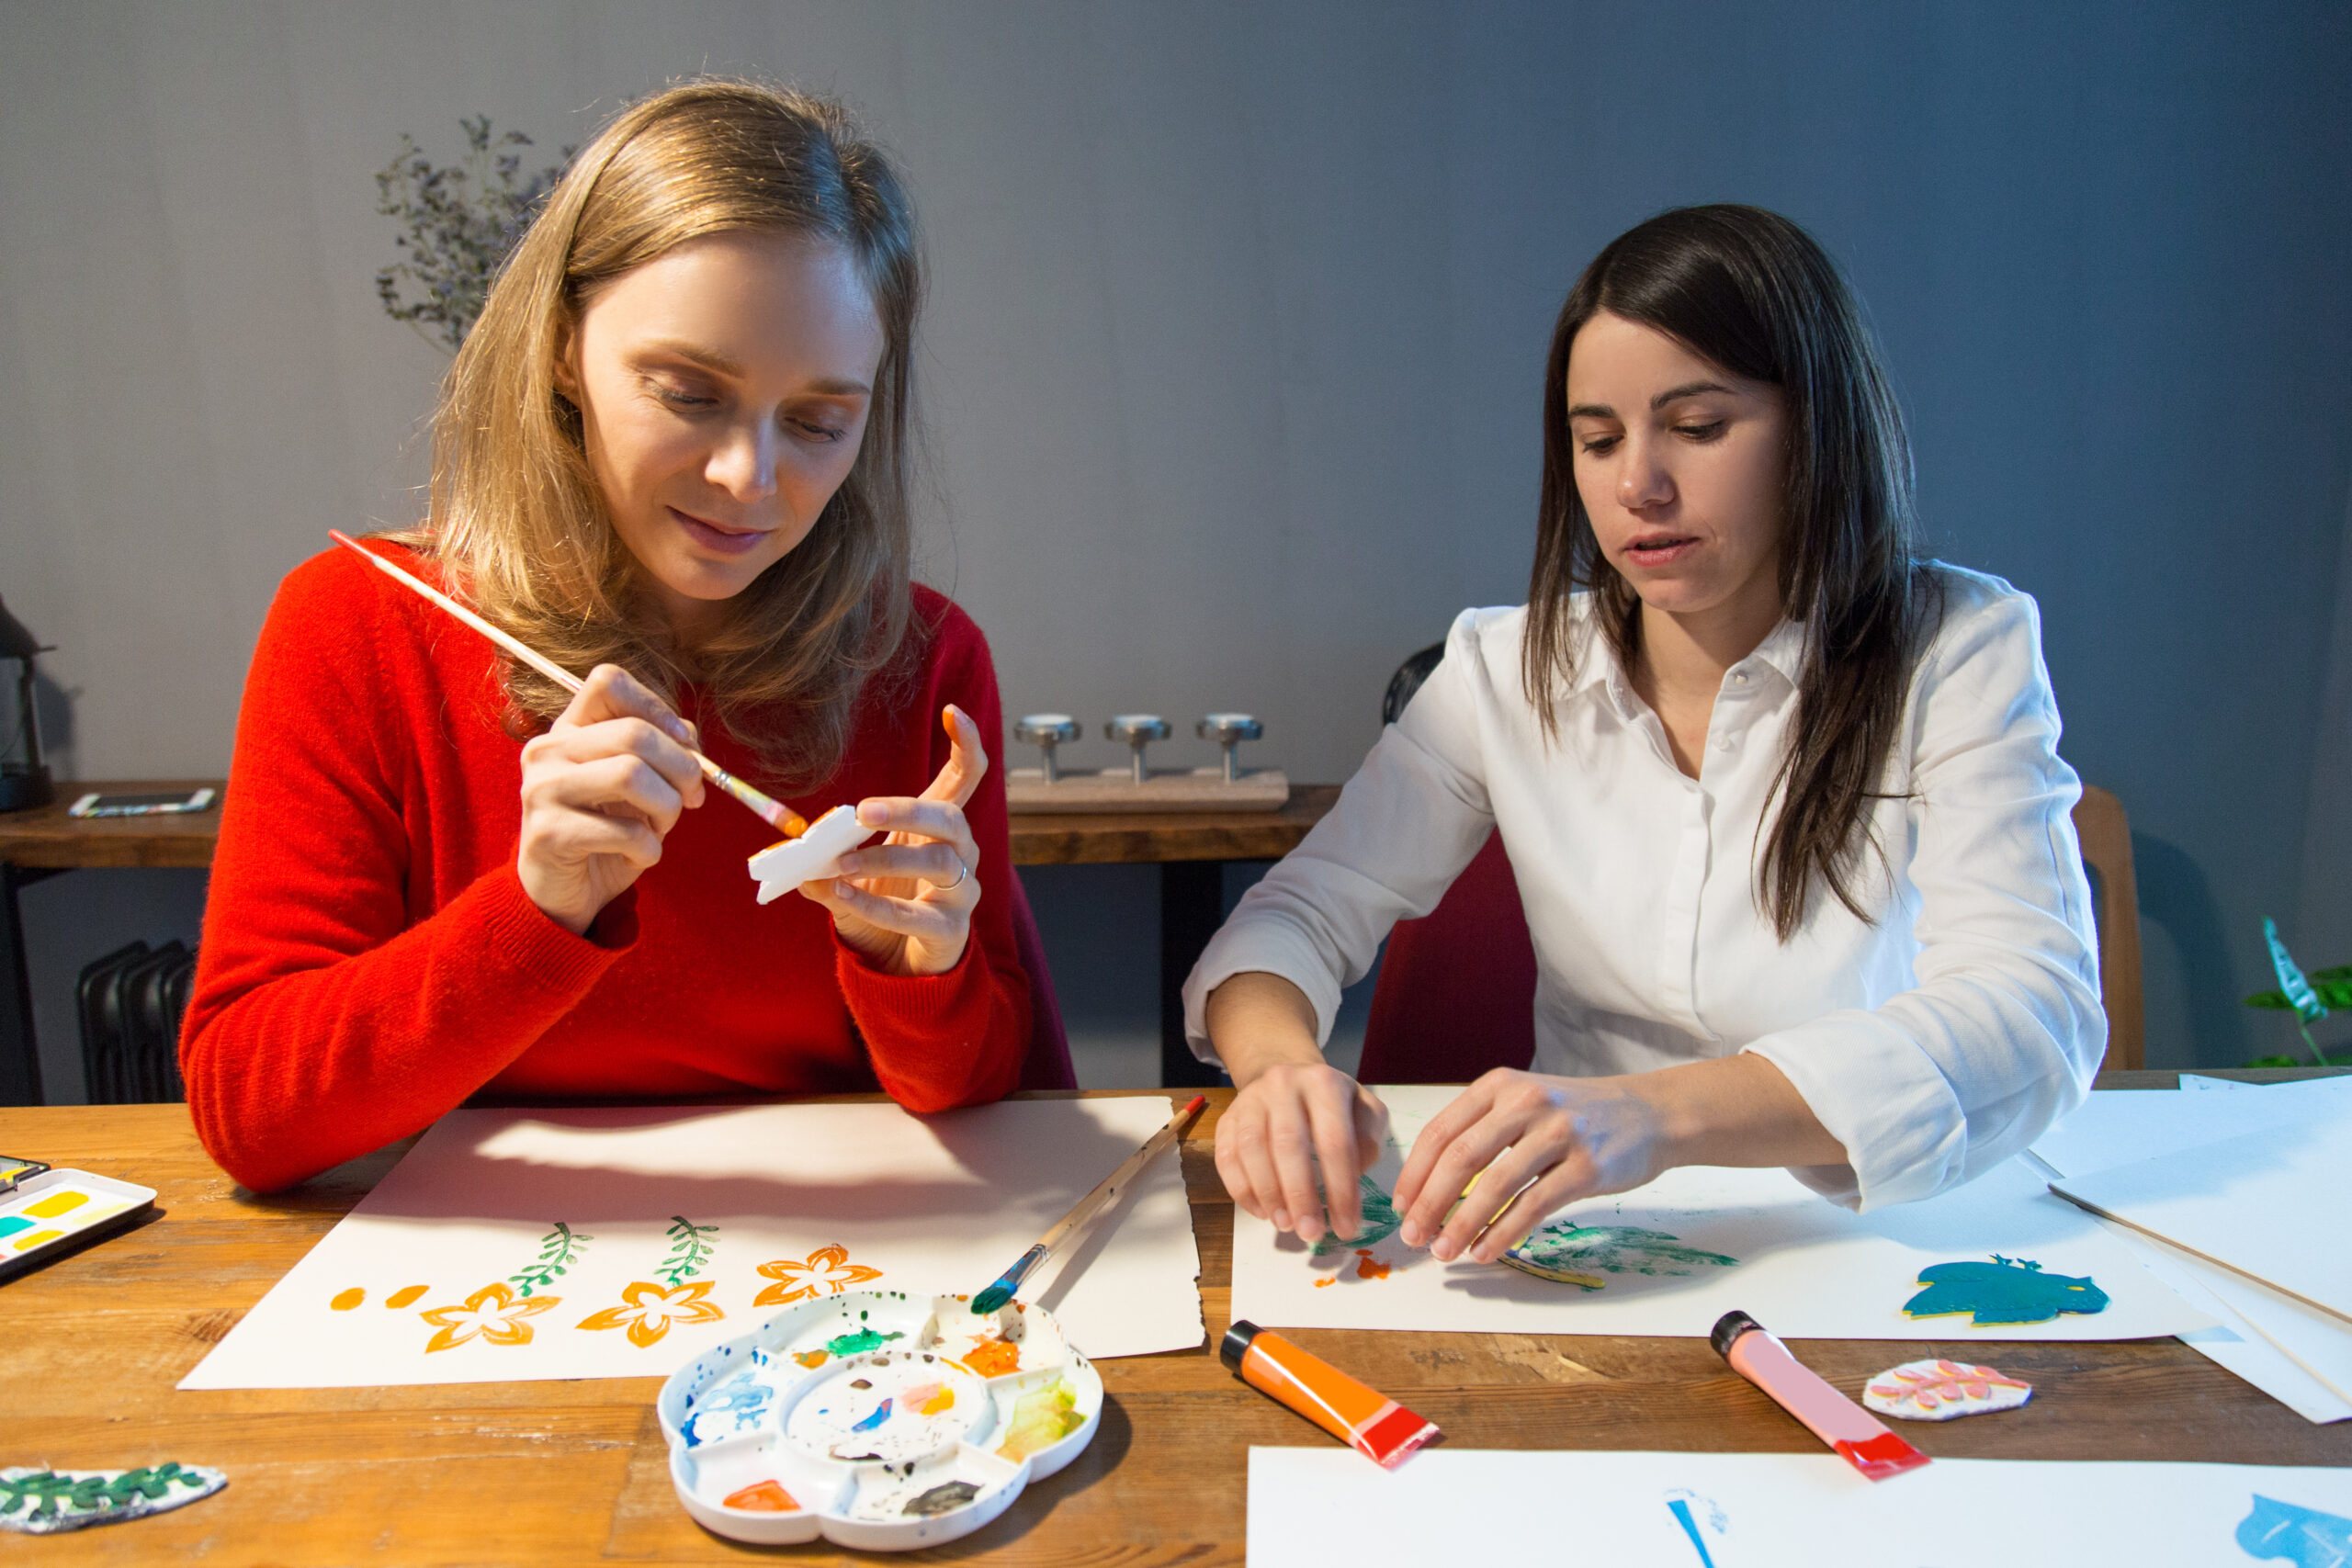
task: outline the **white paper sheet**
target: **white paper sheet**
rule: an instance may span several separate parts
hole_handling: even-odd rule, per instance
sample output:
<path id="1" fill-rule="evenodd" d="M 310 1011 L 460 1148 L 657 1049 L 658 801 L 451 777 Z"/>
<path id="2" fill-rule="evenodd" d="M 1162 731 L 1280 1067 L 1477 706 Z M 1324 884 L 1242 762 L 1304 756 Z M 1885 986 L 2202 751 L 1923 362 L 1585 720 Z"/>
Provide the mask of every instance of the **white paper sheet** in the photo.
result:
<path id="1" fill-rule="evenodd" d="M 2180 1341 L 2316 1424 L 2352 1417 L 2352 1336 L 2334 1320 L 2121 1226 L 2109 1225 L 2110 1233 L 2153 1273 L 2194 1306 L 2217 1319 L 2215 1327 L 2181 1333 Z"/>
<path id="2" fill-rule="evenodd" d="M 2109 1225 L 2110 1234 L 2188 1303 L 2217 1318 L 2216 1327 L 2181 1333 L 2184 1343 L 2312 1421 L 2325 1424 L 2352 1416 L 2352 1329 L 2230 1273 L 2118 1225 Z M 2352 1077 L 2264 1086 L 2183 1073 L 2178 1082 L 2185 1095 L 2143 1091 L 2098 1094 L 2034 1147 L 2057 1178 L 2188 1149 L 2219 1137 L 2304 1119 L 2352 1101 Z"/>
<path id="3" fill-rule="evenodd" d="M 445 1118 L 232 1330 L 180 1387 L 335 1387 L 664 1374 L 715 1344 L 752 1331 L 797 1296 L 859 1289 L 978 1293 L 1170 1117 L 1171 1100 L 1150 1097 L 1011 1101 L 919 1119 L 890 1104 L 457 1111 Z M 1056 1313 L 1073 1345 L 1098 1359 L 1190 1348 L 1204 1340 L 1191 1216 L 1177 1156 L 1157 1159 L 1125 1199 L 1024 1284 L 1020 1299 Z"/>
<path id="4" fill-rule="evenodd" d="M 1943 1197 L 1860 1216 L 1819 1198 L 1782 1170 L 1683 1167 L 1633 1192 L 1575 1203 L 1561 1213 L 1582 1225 L 1635 1227 L 1662 1234 L 1677 1246 L 1736 1258 L 1733 1266 L 1668 1264 L 1686 1272 L 1611 1273 L 1599 1292 L 1538 1279 L 1502 1265 L 1442 1264 L 1391 1237 L 1360 1252 L 1327 1245 L 1319 1256 L 1266 1222 L 1236 1211 L 1232 1315 L 1272 1326 L 1704 1337 L 1725 1310 L 1743 1309 L 1782 1337 L 2029 1340 L 2107 1340 L 2169 1335 L 2214 1324 L 2149 1273 L 2091 1218 L 2048 1193 L 2042 1179 L 2013 1160 Z M 2111 1300 L 2105 1311 L 2032 1324 L 1976 1327 L 1968 1316 L 1906 1317 L 1901 1308 L 1916 1294 L 1921 1268 L 1998 1256 L 2037 1261 L 2047 1273 L 2091 1277 Z M 1372 1178 L 1392 1189 L 1402 1154 L 1422 1124 L 1457 1091 L 1439 1085 L 1378 1089 L 1392 1112 L 1392 1145 Z"/>
<path id="5" fill-rule="evenodd" d="M 2344 1246 L 2344 1225 L 2333 1212 L 2344 1176 L 2352 1169 L 2352 1116 L 2339 1112 L 2290 1122 L 2112 1168 L 2067 1176 L 2053 1186 L 2121 1220 L 2140 1225 L 2180 1247 L 2255 1274 L 2272 1284 L 2342 1313 L 2352 1314 L 2352 1252 Z M 2233 1108 L 2267 1096 L 2213 1096 L 2216 1104 Z"/>
<path id="6" fill-rule="evenodd" d="M 2352 1112 L 2352 1077 L 2268 1086 L 2240 1086 L 2226 1080 L 2193 1080 L 2184 1076 L 2182 1091 L 2131 1090 L 2098 1092 L 2034 1144 L 2032 1151 L 2064 1177 L 2075 1177 L 2204 1145 L 2227 1137 L 2335 1111 Z"/>
<path id="7" fill-rule="evenodd" d="M 2275 1558 L 2307 1568 L 2337 1568 L 2352 1547 L 2352 1470 L 2247 1465 L 1945 1460 L 1872 1483 L 1833 1455 L 1421 1450 L 1391 1473 L 1339 1447 L 1250 1450 L 1247 1553 L 1250 1568 L 1321 1568 L 1357 1563 L 1570 1563 L 1627 1568 L 2205 1568 Z"/>

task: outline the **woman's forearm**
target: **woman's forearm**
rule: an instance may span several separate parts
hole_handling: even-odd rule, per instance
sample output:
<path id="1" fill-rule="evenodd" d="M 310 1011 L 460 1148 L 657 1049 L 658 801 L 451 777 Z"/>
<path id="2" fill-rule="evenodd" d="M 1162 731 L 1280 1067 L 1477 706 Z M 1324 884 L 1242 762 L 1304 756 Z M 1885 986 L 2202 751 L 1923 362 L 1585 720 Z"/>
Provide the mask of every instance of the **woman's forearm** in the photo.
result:
<path id="1" fill-rule="evenodd" d="M 1321 1065 L 1324 1059 L 1317 1043 L 1317 1020 L 1311 1001 L 1295 983 L 1272 973 L 1251 971 L 1232 975 L 1209 994 L 1204 1010 L 1204 1022 L 1212 1044 L 1238 1088 L 1245 1088 L 1270 1067 L 1281 1065 Z"/>
<path id="2" fill-rule="evenodd" d="M 1824 1126 L 1789 1079 L 1767 1057 L 1746 1053 L 1656 1070 L 1626 1080 L 1658 1110 L 1666 1166 L 1709 1165 L 1734 1167 L 1816 1166 L 1846 1163 L 1848 1152 Z"/>

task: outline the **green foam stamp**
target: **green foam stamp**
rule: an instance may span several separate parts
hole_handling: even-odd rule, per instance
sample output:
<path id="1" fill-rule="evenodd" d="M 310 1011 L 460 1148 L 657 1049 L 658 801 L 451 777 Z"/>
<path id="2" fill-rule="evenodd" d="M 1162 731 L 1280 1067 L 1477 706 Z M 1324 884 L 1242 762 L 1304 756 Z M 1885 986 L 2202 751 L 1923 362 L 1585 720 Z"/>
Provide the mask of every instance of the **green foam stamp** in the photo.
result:
<path id="1" fill-rule="evenodd" d="M 24 1533 L 58 1533 L 96 1525 L 125 1521 L 180 1507 L 211 1495 L 225 1486 L 228 1478 L 220 1470 L 172 1463 L 130 1470 L 60 1471 L 25 1467 L 0 1468 L 0 1529 Z"/>

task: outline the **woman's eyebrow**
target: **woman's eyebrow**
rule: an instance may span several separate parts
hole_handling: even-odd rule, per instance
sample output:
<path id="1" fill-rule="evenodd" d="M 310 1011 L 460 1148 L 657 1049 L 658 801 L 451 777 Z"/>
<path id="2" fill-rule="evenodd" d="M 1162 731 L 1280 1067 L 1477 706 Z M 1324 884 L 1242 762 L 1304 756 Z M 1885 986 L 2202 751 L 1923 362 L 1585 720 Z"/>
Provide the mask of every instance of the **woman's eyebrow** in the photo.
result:
<path id="1" fill-rule="evenodd" d="M 1655 411 L 1685 398 L 1709 392 L 1732 394 L 1733 389 L 1715 381 L 1702 380 L 1684 384 L 1659 393 L 1651 400 L 1650 407 Z"/>

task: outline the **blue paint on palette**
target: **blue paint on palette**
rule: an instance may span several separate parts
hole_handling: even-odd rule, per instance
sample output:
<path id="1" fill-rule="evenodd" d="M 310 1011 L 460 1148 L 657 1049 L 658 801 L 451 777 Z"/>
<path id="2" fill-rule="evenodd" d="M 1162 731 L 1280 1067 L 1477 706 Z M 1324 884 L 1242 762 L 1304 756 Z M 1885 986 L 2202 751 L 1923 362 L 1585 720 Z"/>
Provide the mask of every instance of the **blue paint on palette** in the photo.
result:
<path id="1" fill-rule="evenodd" d="M 30 1229 L 33 1223 L 19 1214 L 0 1218 L 0 1238 L 19 1231 Z"/>
<path id="2" fill-rule="evenodd" d="M 853 1425 L 851 1430 L 860 1432 L 871 1431 L 876 1428 L 888 1419 L 892 1412 L 893 1400 L 886 1397 L 870 1416 Z"/>
<path id="3" fill-rule="evenodd" d="M 2352 1520 L 2254 1494 L 2251 1512 L 2235 1531 L 2236 1543 L 2250 1558 L 2285 1560 L 2299 1568 L 2352 1568 Z"/>

